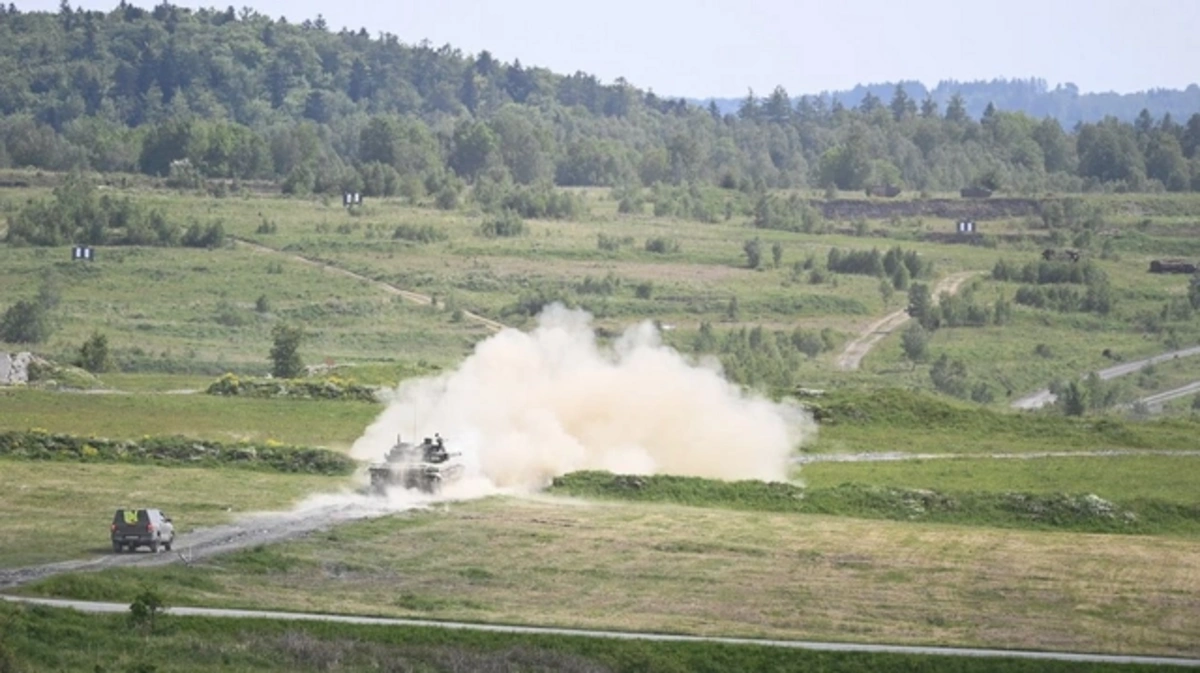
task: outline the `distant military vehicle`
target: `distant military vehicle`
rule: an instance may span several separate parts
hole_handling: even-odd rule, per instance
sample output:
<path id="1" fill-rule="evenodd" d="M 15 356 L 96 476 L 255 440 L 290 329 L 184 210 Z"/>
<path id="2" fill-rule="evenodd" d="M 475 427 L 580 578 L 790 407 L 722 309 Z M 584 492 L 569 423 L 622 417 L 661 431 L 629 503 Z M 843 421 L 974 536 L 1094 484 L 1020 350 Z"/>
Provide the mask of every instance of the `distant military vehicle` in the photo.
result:
<path id="1" fill-rule="evenodd" d="M 960 189 L 960 194 L 962 198 L 988 198 L 993 195 L 993 191 L 983 187 L 973 186 Z"/>
<path id="2" fill-rule="evenodd" d="M 460 478 L 465 468 L 460 459 L 461 453 L 451 453 L 446 450 L 444 440 L 438 434 L 433 438 L 426 438 L 419 444 L 404 441 L 399 437 L 382 462 L 376 463 L 369 468 L 372 493 L 383 495 L 392 485 L 428 493 L 437 493 L 444 485 Z"/>
<path id="3" fill-rule="evenodd" d="M 1047 261 L 1063 261 L 1078 262 L 1081 258 L 1081 252 L 1075 249 L 1060 249 L 1048 248 L 1042 251 L 1042 258 Z"/>
<path id="4" fill-rule="evenodd" d="M 1158 259 L 1150 261 L 1150 273 L 1197 273 L 1197 265 L 1191 262 L 1180 259 Z"/>
<path id="5" fill-rule="evenodd" d="M 871 186 L 866 188 L 865 192 L 868 197 L 876 197 L 893 198 L 899 195 L 902 190 L 898 187 L 890 185 L 884 185 L 882 186 Z"/>

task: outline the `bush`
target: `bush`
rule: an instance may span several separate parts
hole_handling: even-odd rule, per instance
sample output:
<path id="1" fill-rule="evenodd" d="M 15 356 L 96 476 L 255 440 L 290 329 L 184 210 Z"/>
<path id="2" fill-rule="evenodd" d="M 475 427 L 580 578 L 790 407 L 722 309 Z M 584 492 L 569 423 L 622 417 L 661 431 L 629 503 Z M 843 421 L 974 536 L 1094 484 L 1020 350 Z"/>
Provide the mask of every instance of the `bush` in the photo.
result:
<path id="1" fill-rule="evenodd" d="M 756 269 L 760 267 L 762 258 L 762 248 L 760 238 L 756 238 L 749 240 L 744 243 L 743 250 L 747 259 L 747 267 L 751 269 Z"/>
<path id="2" fill-rule="evenodd" d="M 231 373 L 227 373 L 209 385 L 204 392 L 210 395 L 300 399 L 317 400 L 350 400 L 374 403 L 378 401 L 374 388 L 336 377 L 315 380 L 301 379 L 242 379 Z"/>
<path id="3" fill-rule="evenodd" d="M 1177 509 L 1148 502 L 1141 513 L 1090 494 L 1039 494 L 975 492 L 945 492 L 851 483 L 828 488 L 806 488 L 792 483 L 752 481 L 725 481 L 669 475 L 635 476 L 596 471 L 575 472 L 553 479 L 550 492 L 579 497 L 604 498 L 647 502 L 668 502 L 692 506 L 725 507 L 738 510 L 830 514 L 863 518 L 969 524 L 1023 528 L 1071 530 L 1116 533 L 1141 533 L 1173 524 L 1169 519 L 1180 515 L 1192 521 L 1200 520 L 1200 508 Z"/>
<path id="4" fill-rule="evenodd" d="M 92 373 L 100 373 L 113 370 L 113 361 L 108 348 L 107 337 L 96 331 L 82 346 L 80 352 L 80 359 L 79 366 Z"/>
<path id="5" fill-rule="evenodd" d="M 166 437 L 144 437 L 138 440 L 115 440 L 93 437 L 86 438 L 64 434 L 53 434 L 35 430 L 0 432 L 0 456 L 29 460 L 60 460 L 86 462 L 152 464 L 180 466 L 232 466 L 289 473 L 308 473 L 332 475 L 352 474 L 356 467 L 355 461 L 341 453 L 324 449 L 283 445 L 277 442 L 224 444 L 216 441 L 194 439 L 180 436 Z"/>
<path id="6" fill-rule="evenodd" d="M 647 239 L 645 243 L 645 250 L 652 253 L 659 254 L 671 254 L 678 253 L 682 250 L 679 241 L 675 239 L 671 239 L 660 237 Z"/>
<path id="7" fill-rule="evenodd" d="M 53 331 L 53 326 L 50 320 L 48 308 L 39 302 L 31 300 L 19 300 L 8 308 L 0 319 L 0 341 L 12 343 L 24 343 L 35 344 L 45 342 Z"/>
<path id="8" fill-rule="evenodd" d="M 193 221 L 184 234 L 181 241 L 182 245 L 186 247 L 205 248 L 216 248 L 224 245 L 226 236 L 223 223 L 218 220 L 202 226 L 199 222 Z"/>
<path id="9" fill-rule="evenodd" d="M 622 246 L 632 245 L 634 240 L 631 236 L 622 237 L 617 237 L 602 233 L 597 234 L 597 248 L 602 251 L 615 252 L 619 250 Z"/>
<path id="10" fill-rule="evenodd" d="M 507 210 L 500 215 L 484 221 L 480 227 L 480 234 L 488 238 L 503 237 L 516 237 L 525 234 L 525 225 L 520 216 L 515 211 Z"/>
<path id="11" fill-rule="evenodd" d="M 392 238 L 398 240 L 404 240 L 426 244 L 444 241 L 449 238 L 448 234 L 439 228 L 429 225 L 421 225 L 399 224 L 393 232 Z"/>
<path id="12" fill-rule="evenodd" d="M 305 370 L 303 362 L 298 353 L 298 349 L 303 339 L 304 335 L 302 328 L 281 324 L 275 326 L 272 331 L 274 340 L 270 355 L 272 363 L 272 375 L 278 378 L 289 379 L 298 377 L 303 374 Z"/>
<path id="13" fill-rule="evenodd" d="M 129 606 L 129 617 L 131 625 L 136 628 L 150 632 L 154 631 L 156 619 L 165 607 L 164 603 L 161 597 L 151 589 L 144 589 Z"/>
<path id="14" fill-rule="evenodd" d="M 29 202 L 10 220 L 5 240 L 15 245 L 54 246 L 71 244 L 110 245 L 177 245 L 179 241 L 177 226 L 168 222 L 162 212 L 139 205 L 127 197 L 97 196 L 95 186 L 80 174 L 72 173 L 53 191 L 53 198 Z"/>

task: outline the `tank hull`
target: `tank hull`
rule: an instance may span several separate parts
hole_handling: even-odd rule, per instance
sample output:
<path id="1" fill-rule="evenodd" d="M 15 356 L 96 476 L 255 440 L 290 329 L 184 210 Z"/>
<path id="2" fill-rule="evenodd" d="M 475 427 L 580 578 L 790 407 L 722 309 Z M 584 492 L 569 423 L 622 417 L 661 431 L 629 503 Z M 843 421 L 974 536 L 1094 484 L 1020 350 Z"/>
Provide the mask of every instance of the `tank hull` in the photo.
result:
<path id="1" fill-rule="evenodd" d="M 459 454 L 448 453 L 440 442 L 435 443 L 427 438 L 421 445 L 397 441 L 384 460 L 369 467 L 371 491 L 378 495 L 384 495 L 389 489 L 400 488 L 432 494 L 439 493 L 443 486 L 459 479 L 464 471 L 464 466 L 456 459 Z"/>

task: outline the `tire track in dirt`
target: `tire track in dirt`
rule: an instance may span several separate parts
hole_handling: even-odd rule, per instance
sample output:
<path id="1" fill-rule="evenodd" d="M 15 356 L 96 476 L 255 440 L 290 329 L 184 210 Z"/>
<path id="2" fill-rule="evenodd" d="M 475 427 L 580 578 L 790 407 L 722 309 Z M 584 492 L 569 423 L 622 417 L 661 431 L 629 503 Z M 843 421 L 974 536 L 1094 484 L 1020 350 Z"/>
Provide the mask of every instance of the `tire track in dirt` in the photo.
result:
<path id="1" fill-rule="evenodd" d="M 905 309 L 901 309 L 885 316 L 867 327 L 856 339 L 849 343 L 837 359 L 838 370 L 847 371 L 857 370 L 865 356 L 883 339 L 912 318 Z M 952 274 L 938 281 L 932 291 L 935 304 L 942 293 L 955 294 L 967 279 L 982 272 L 978 271 L 968 271 Z"/>
<path id="2" fill-rule="evenodd" d="M 232 237 L 236 244 L 258 252 L 283 256 L 295 261 L 322 269 L 324 271 L 373 284 L 383 289 L 390 294 L 401 297 L 415 304 L 426 306 L 432 305 L 433 300 L 430 296 L 397 287 L 391 284 L 333 265 L 296 254 L 283 251 L 239 238 Z M 464 318 L 498 332 L 508 327 L 502 323 L 469 311 L 463 310 Z"/>

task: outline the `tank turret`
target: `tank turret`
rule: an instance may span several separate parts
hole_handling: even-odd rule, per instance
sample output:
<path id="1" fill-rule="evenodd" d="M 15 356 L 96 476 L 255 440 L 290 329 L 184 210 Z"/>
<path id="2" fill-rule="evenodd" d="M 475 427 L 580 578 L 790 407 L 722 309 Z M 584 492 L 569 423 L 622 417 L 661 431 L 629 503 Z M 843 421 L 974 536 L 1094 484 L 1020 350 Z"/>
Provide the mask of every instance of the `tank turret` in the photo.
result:
<path id="1" fill-rule="evenodd" d="M 404 441 L 398 435 L 396 444 L 389 450 L 383 461 L 374 464 L 369 468 L 372 492 L 382 495 L 391 487 L 397 486 L 427 493 L 437 493 L 444 485 L 461 478 L 464 468 L 458 452 L 451 453 L 446 448 L 444 439 L 436 433 L 433 439 L 427 437 L 419 444 Z"/>

